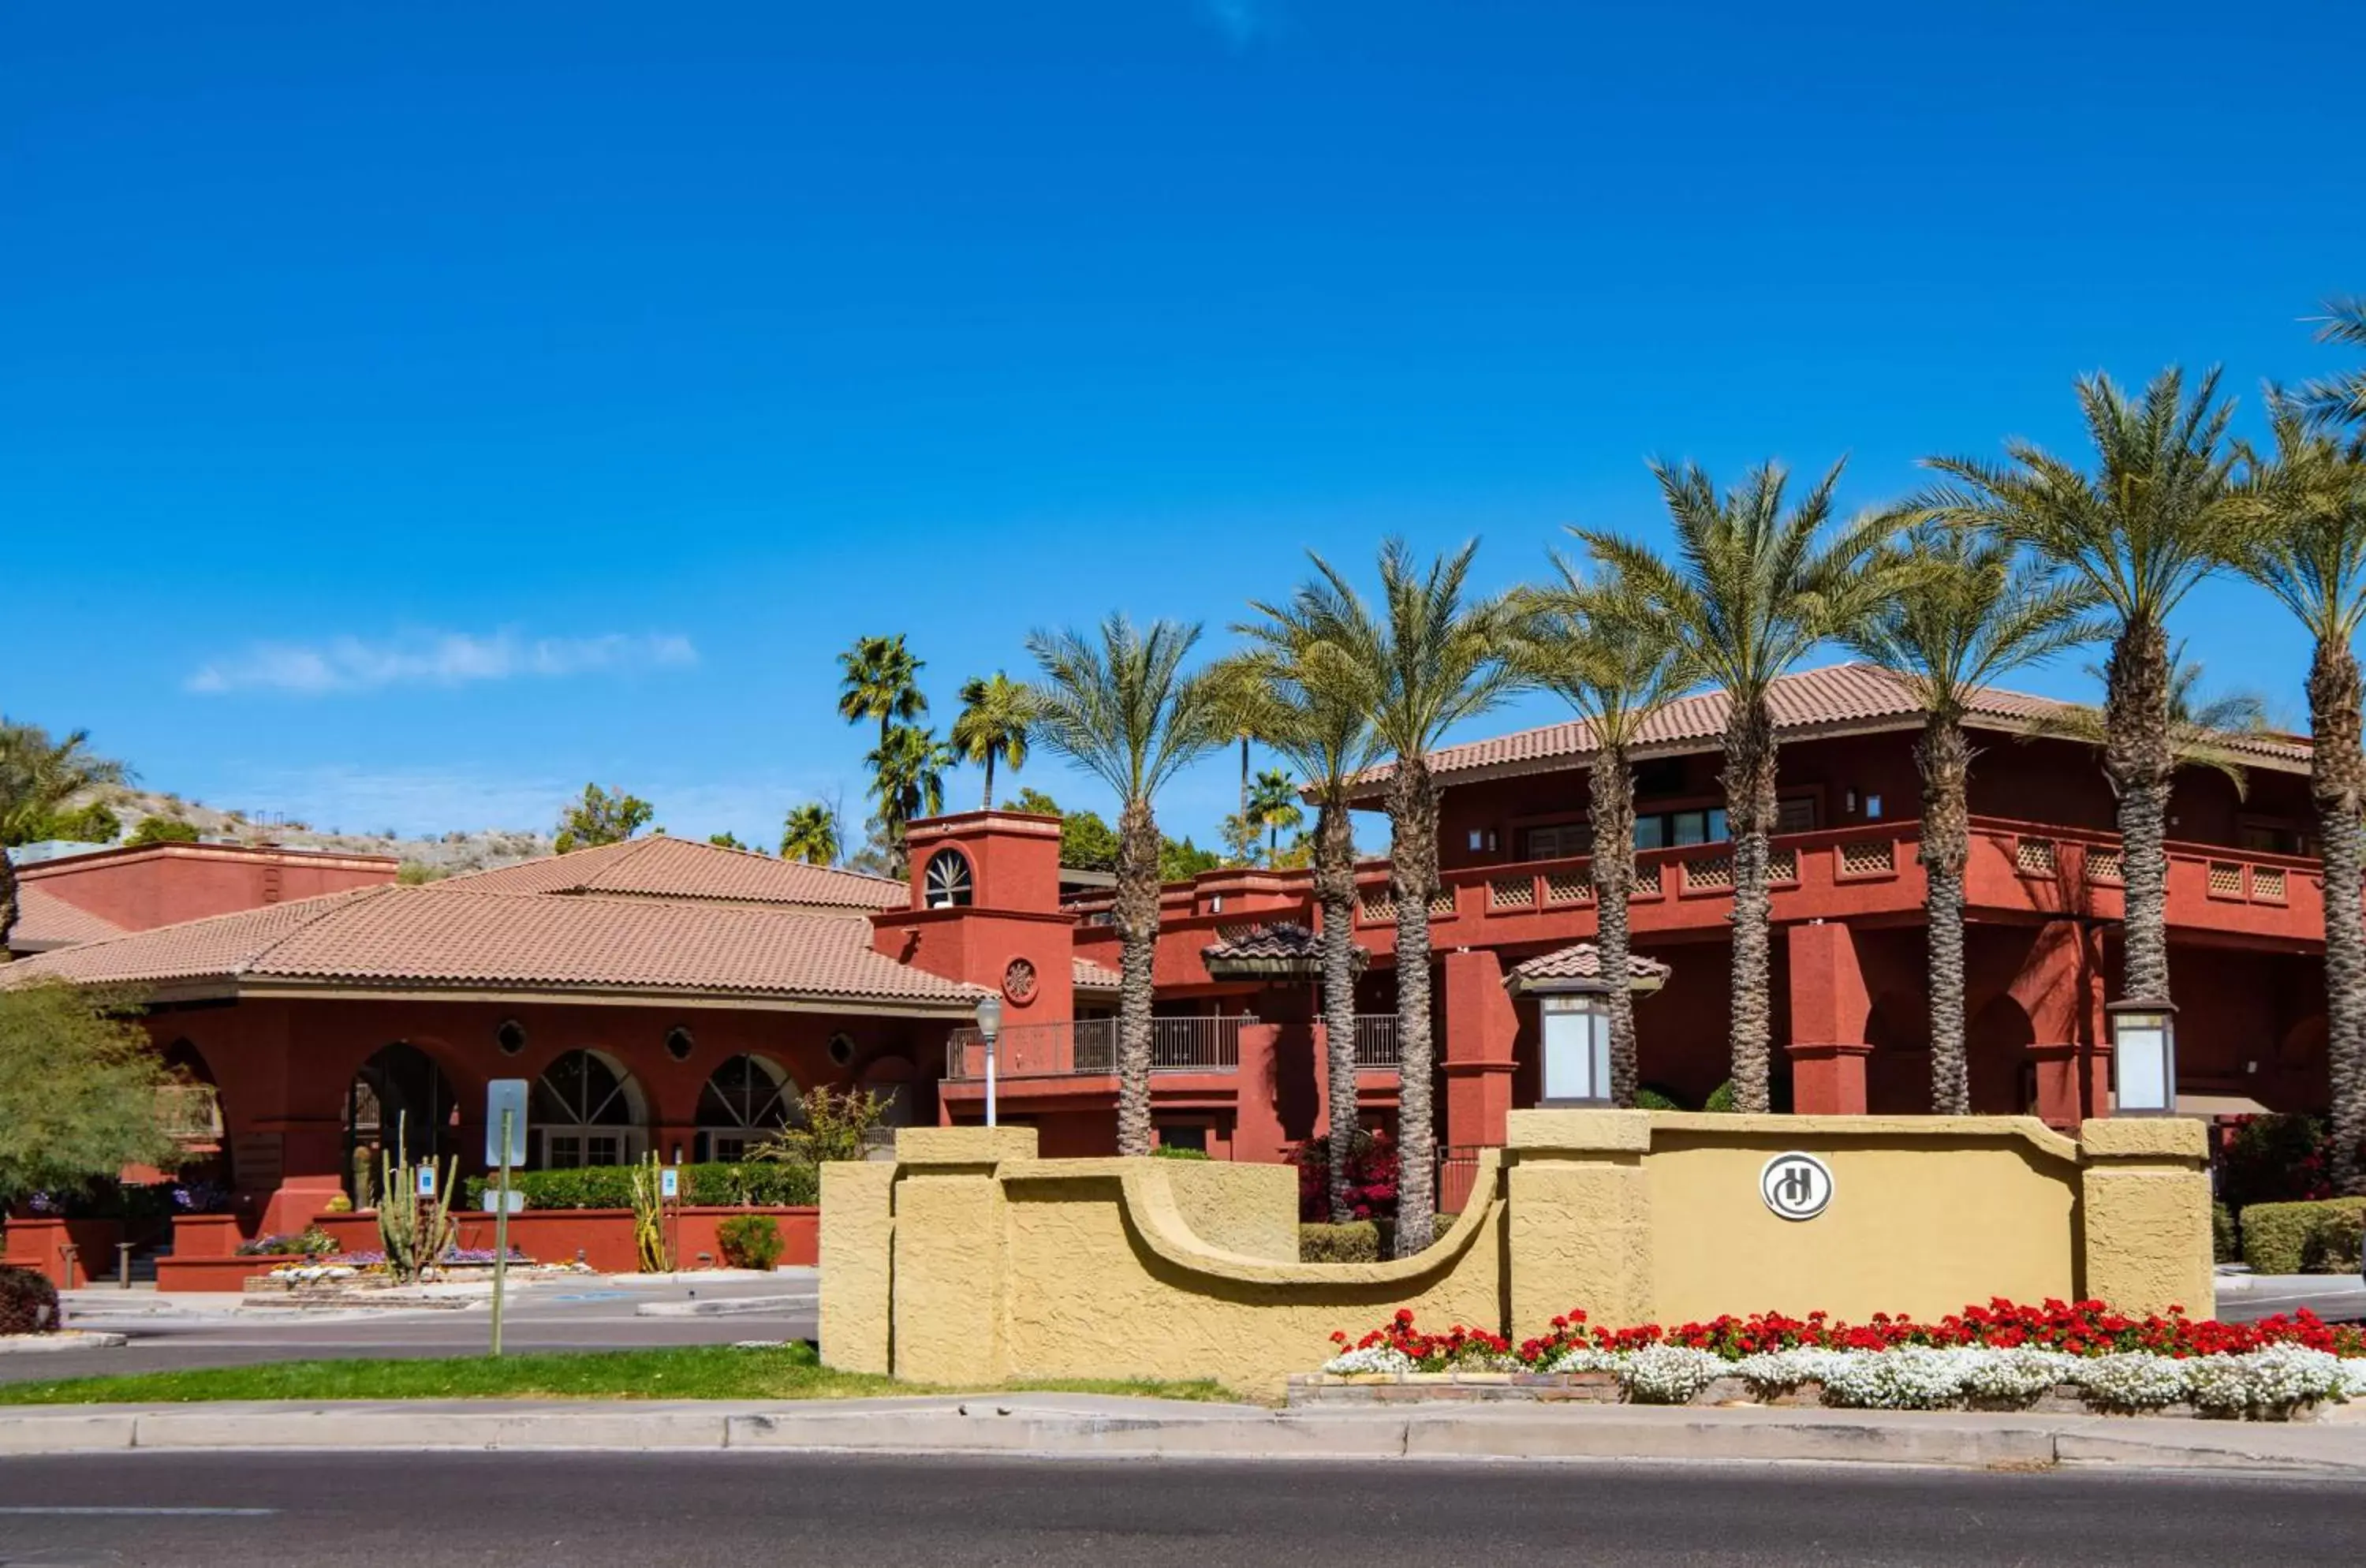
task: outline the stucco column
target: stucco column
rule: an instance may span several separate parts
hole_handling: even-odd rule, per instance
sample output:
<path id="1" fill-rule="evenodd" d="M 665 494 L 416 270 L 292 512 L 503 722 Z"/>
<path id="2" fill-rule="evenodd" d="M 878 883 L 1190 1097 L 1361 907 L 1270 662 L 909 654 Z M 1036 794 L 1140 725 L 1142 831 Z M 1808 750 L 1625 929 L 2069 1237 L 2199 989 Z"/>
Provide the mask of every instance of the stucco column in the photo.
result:
<path id="1" fill-rule="evenodd" d="M 819 1284 L 819 1351 L 825 1365 L 840 1370 L 884 1375 L 892 1372 L 892 1309 L 893 1190 L 897 1167 L 894 1162 L 827 1162 L 820 1171 Z"/>
<path id="2" fill-rule="evenodd" d="M 998 1382 L 1008 1375 L 1005 1201 L 997 1168 L 1006 1161 L 1033 1159 L 1037 1153 L 1036 1132 L 1024 1127 L 904 1129 L 898 1133 L 894 1208 L 891 1334 L 894 1374 L 907 1380 L 944 1383 Z"/>
<path id="3" fill-rule="evenodd" d="M 1504 1144 L 1511 1099 L 1518 1021 L 1516 1010 L 1505 990 L 1500 959 L 1493 950 L 1460 950 L 1446 954 L 1443 961 L 1445 1037 L 1441 1057 L 1447 1082 L 1447 1108 L 1441 1144 L 1493 1147 Z"/>
<path id="4" fill-rule="evenodd" d="M 1236 1107 L 1232 1156 L 1235 1161 L 1275 1163 L 1282 1159 L 1288 1140 L 1280 1111 L 1279 1052 L 1284 1025 L 1268 1022 L 1244 1022 L 1238 1032 L 1238 1063 L 1235 1077 Z"/>
<path id="5" fill-rule="evenodd" d="M 2056 920 L 2039 928 L 2009 992 L 2029 1021 L 2033 1039 L 2026 1051 L 2034 1069 L 2036 1113 L 2049 1124 L 2068 1132 L 2088 1117 L 2104 1115 L 2110 1104 L 2110 1070 L 2100 931 L 2088 930 L 2072 920 Z"/>
<path id="6" fill-rule="evenodd" d="M 1790 1000 L 1790 1039 L 1786 1049 L 1793 1065 L 1793 1111 L 1798 1114 L 1863 1114 L 1868 1108 L 1865 1059 L 1873 1048 L 1865 1041 L 1872 1009 L 1853 931 L 1846 924 L 1817 922 L 1786 928 Z"/>
<path id="7" fill-rule="evenodd" d="M 1652 1247 L 1651 1195 L 1643 1163 L 1651 1143 L 1651 1113 L 1641 1111 L 1536 1110 L 1512 1112 L 1507 1119 L 1508 1158 L 1507 1264 L 1511 1337 L 1515 1340 L 1545 1332 L 1553 1316 L 1582 1307 L 1594 1325 L 1627 1325 L 1652 1320 Z M 1673 1246 L 1714 1245 L 1696 1236 L 1671 1238 Z"/>
<path id="8" fill-rule="evenodd" d="M 2085 1296 L 2103 1301 L 2122 1313 L 2143 1314 L 2179 1305 L 2197 1318 L 2214 1314 L 2214 1285 L 2205 1124 L 2193 1119 L 2155 1116 L 2089 1119 L 2079 1128 L 2081 1149 L 2080 1227 L 2083 1247 L 2079 1288 Z"/>

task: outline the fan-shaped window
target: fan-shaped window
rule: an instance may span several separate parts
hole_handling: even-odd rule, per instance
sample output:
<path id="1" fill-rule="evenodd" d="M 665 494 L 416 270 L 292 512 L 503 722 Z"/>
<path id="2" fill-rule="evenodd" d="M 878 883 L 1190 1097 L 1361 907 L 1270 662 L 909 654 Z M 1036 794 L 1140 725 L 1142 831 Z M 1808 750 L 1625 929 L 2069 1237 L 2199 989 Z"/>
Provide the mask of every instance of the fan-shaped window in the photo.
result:
<path id="1" fill-rule="evenodd" d="M 533 1089 L 529 1116 L 531 1128 L 539 1144 L 542 1168 L 620 1165 L 637 1159 L 646 1139 L 646 1116 L 637 1084 L 628 1073 L 601 1055 L 578 1049 L 560 1055 L 546 1069 Z"/>
<path id="2" fill-rule="evenodd" d="M 745 1157 L 750 1149 L 772 1137 L 782 1127 L 803 1122 L 803 1108 L 795 1084 L 777 1064 L 762 1057 L 742 1055 L 727 1060 L 712 1075 L 702 1091 L 698 1117 L 698 1157 L 702 1160 L 735 1161 Z"/>
<path id="3" fill-rule="evenodd" d="M 956 851 L 948 849 L 938 852 L 927 863 L 924 872 L 924 907 L 931 909 L 969 906 L 973 903 L 974 888 L 971 868 L 965 857 Z"/>

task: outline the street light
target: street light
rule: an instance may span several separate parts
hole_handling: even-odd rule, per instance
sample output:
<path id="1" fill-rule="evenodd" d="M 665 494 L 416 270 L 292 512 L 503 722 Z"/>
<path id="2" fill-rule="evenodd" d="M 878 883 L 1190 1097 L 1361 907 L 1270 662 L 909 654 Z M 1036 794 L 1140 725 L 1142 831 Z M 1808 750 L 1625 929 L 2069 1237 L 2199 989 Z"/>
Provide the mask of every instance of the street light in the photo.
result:
<path id="1" fill-rule="evenodd" d="M 2112 1044 L 2116 1113 L 2123 1115 L 2164 1115 L 2175 1113 L 2177 1079 L 2174 1036 L 2175 1006 L 2167 1000 L 2128 998 L 2106 1005 Z"/>
<path id="2" fill-rule="evenodd" d="M 1549 992 L 1538 996 L 1543 1035 L 1541 1105 L 1551 1107 L 1606 1107 L 1612 1104 L 1610 1057 L 1610 1018 L 1606 996 L 1601 988 Z"/>
<path id="3" fill-rule="evenodd" d="M 999 996 L 990 995 L 978 1001 L 975 1008 L 976 1025 L 984 1043 L 986 1076 L 986 1125 L 990 1128 L 997 1126 L 997 1042 L 1003 1012 L 1003 1004 Z"/>

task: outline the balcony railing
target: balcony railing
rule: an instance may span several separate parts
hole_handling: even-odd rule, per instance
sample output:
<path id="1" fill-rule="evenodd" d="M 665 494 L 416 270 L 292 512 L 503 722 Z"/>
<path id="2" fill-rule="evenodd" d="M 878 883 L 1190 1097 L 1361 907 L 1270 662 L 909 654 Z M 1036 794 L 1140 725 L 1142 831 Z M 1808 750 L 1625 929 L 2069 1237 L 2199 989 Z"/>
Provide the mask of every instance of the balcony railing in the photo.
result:
<path id="1" fill-rule="evenodd" d="M 996 1038 L 996 1066 L 998 1078 L 1112 1076 L 1118 1071 L 1119 1021 L 1114 1018 L 1006 1027 Z M 1155 1073 L 1222 1073 L 1238 1068 L 1240 1026 L 1256 1020 L 1233 1016 L 1160 1018 L 1151 1020 L 1151 1070 Z M 983 1080 L 985 1074 L 985 1043 L 976 1028 L 963 1025 L 948 1037 L 945 1078 L 955 1081 Z"/>
<path id="2" fill-rule="evenodd" d="M 1369 1069 L 1393 1069 L 1399 1066 L 1398 1017 L 1393 1014 L 1359 1014 L 1355 1017 L 1355 1047 L 1357 1066 Z"/>

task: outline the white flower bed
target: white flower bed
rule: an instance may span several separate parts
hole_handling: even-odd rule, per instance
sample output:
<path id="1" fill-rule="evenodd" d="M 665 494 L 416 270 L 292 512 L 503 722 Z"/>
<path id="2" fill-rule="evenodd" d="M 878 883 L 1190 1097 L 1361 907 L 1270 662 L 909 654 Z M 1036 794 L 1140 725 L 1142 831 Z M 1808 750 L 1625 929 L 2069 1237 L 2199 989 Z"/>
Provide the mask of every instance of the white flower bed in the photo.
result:
<path id="1" fill-rule="evenodd" d="M 344 1280 L 355 1277 L 361 1271 L 357 1268 L 346 1265 L 301 1265 L 277 1268 L 270 1271 L 269 1278 L 290 1285 Z"/>
<path id="2" fill-rule="evenodd" d="M 2084 1357 L 2041 1349 L 1901 1347 L 1881 1351 L 1799 1349 L 1761 1353 L 1732 1361 L 1704 1350 L 1659 1344 L 1631 1353 L 1580 1348 L 1566 1353 L 1542 1370 L 1557 1373 L 1612 1371 L 1634 1403 L 1684 1404 L 1718 1378 L 1738 1376 L 1763 1397 L 1819 1383 L 1828 1405 L 1874 1409 L 1934 1409 L 1967 1404 L 2011 1408 L 2028 1405 L 2058 1385 L 2077 1388 L 2090 1406 L 2121 1411 L 2153 1410 L 2182 1403 L 2214 1415 L 2281 1415 L 2310 1402 L 2366 1399 L 2366 1361 L 2283 1344 L 2241 1354 L 2176 1359 L 2142 1351 Z M 1375 1348 L 1349 1351 L 1327 1362 L 1324 1371 L 1337 1375 L 1410 1372 L 1414 1365 L 1401 1350 Z M 1499 1370 L 1500 1357 L 1472 1359 L 1470 1370 Z"/>

